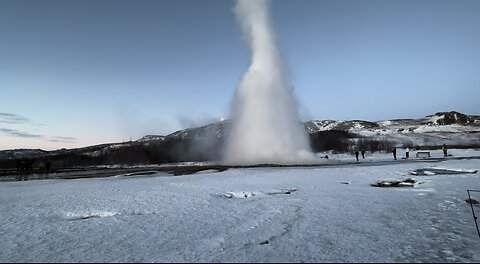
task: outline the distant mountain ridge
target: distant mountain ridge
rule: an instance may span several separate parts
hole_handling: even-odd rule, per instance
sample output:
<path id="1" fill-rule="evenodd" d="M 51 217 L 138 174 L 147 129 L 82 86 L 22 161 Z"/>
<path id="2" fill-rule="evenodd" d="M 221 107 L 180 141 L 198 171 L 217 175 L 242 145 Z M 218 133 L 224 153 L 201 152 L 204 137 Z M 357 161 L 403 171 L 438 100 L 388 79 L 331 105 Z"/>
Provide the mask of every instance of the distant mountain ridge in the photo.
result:
<path id="1" fill-rule="evenodd" d="M 453 146 L 475 146 L 480 145 L 480 116 L 472 115 L 467 115 L 454 111 L 448 112 L 440 112 L 417 119 L 397 119 L 373 122 L 360 120 L 339 121 L 331 120 L 317 120 L 309 121 L 305 123 L 306 128 L 309 133 L 316 133 L 319 131 L 328 131 L 337 130 L 350 132 L 364 138 L 379 139 L 392 142 L 392 144 L 399 146 L 437 146 L 445 144 Z"/>
<path id="2" fill-rule="evenodd" d="M 480 116 L 471 115 L 467 115 L 454 111 L 449 112 L 440 112 L 417 119 L 397 119 L 375 122 L 359 120 L 340 121 L 334 120 L 312 120 L 306 122 L 307 131 L 311 133 L 312 132 L 327 130 L 337 130 L 364 129 L 385 129 L 394 127 L 399 129 L 403 127 L 406 129 L 415 129 L 424 126 L 435 126 L 458 125 L 465 126 L 480 127 Z"/>
<path id="3" fill-rule="evenodd" d="M 463 133 L 480 135 L 480 120 L 480 116 L 472 115 L 467 115 L 454 111 L 448 112 L 438 112 L 432 115 L 417 119 L 397 119 L 372 122 L 373 121 L 355 120 L 340 121 L 336 120 L 312 120 L 304 122 L 306 131 L 311 134 L 321 131 L 328 131 L 335 130 L 352 132 L 367 136 L 372 136 L 372 132 L 385 135 L 389 133 L 394 134 L 399 133 L 406 137 L 408 136 L 408 132 L 413 136 L 424 133 L 429 134 L 430 139 L 435 132 L 443 134 L 448 133 L 453 134 L 458 133 L 459 135 Z M 230 125 L 230 121 L 226 120 L 221 122 L 215 123 L 200 127 L 180 130 L 166 136 L 165 139 L 172 138 L 190 139 L 208 136 L 220 138 L 225 136 Z M 475 137 L 471 139 L 475 141 Z"/>

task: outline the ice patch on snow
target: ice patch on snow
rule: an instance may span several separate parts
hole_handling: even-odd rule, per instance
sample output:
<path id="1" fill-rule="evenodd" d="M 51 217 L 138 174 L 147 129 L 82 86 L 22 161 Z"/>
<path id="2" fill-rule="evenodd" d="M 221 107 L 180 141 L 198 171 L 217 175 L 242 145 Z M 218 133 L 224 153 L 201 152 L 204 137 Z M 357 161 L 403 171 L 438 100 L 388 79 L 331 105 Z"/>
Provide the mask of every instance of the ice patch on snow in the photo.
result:
<path id="1" fill-rule="evenodd" d="M 276 190 L 269 192 L 266 193 L 269 195 L 286 194 L 292 194 L 290 193 L 294 192 L 298 190 L 298 188 L 285 188 L 287 189 Z"/>
<path id="2" fill-rule="evenodd" d="M 230 198 L 245 198 L 252 197 L 257 195 L 257 193 L 253 192 L 247 192 L 241 191 L 239 192 L 227 192 L 223 193 L 223 197 Z"/>
<path id="3" fill-rule="evenodd" d="M 440 170 L 444 170 L 450 172 L 468 173 L 477 173 L 478 171 L 479 170 L 473 169 L 465 169 L 457 168 L 459 169 L 451 168 L 443 168 L 437 167 L 436 169 Z"/>

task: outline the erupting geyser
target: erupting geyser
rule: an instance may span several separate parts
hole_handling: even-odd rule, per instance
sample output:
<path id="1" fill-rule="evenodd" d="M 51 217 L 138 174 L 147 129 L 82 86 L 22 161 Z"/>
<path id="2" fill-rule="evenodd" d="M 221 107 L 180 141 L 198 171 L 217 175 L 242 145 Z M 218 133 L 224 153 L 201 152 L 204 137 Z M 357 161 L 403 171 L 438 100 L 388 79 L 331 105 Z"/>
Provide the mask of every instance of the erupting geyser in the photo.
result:
<path id="1" fill-rule="evenodd" d="M 235 93 L 231 118 L 232 122 L 231 130 L 227 139 L 224 160 L 227 164 L 239 164 L 243 165 L 256 164 L 298 164 L 311 163 L 313 159 L 305 129 L 298 117 L 297 107 L 292 88 L 288 83 L 284 72 L 282 59 L 271 28 L 268 13 L 268 0 L 237 0 L 234 9 L 239 23 L 251 50 L 251 63 L 248 69 L 243 75 Z"/>

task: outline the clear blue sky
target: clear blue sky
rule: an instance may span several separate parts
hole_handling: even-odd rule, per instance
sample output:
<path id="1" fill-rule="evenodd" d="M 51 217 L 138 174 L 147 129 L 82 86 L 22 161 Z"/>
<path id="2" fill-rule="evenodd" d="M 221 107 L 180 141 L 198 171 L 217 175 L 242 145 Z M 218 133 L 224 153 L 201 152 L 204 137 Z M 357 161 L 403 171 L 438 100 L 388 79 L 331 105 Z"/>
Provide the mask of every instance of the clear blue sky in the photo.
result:
<path id="1" fill-rule="evenodd" d="M 0 6 L 0 149 L 25 148 L 41 148 L 45 149 L 68 148 L 140 138 L 146 134 L 167 134 L 186 127 L 204 124 L 228 117 L 233 94 L 240 77 L 248 66 L 249 53 L 233 14 L 233 1 L 216 0 L 88 1 L 42 1 L 2 0 Z M 374 121 L 398 118 L 417 118 L 440 111 L 456 110 L 468 114 L 480 115 L 480 1 L 472 0 L 364 1 L 276 0 L 270 2 L 272 22 L 280 46 L 288 67 L 289 76 L 299 102 L 302 119 L 361 119 Z"/>

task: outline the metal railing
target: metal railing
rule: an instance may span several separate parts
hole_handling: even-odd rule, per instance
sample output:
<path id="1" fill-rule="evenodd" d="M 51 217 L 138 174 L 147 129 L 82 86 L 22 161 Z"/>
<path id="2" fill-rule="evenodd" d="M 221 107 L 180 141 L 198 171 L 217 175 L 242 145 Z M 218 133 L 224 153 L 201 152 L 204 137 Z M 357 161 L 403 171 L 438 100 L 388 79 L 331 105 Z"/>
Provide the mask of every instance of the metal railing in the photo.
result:
<path id="1" fill-rule="evenodd" d="M 468 196 L 469 198 L 468 202 L 471 206 L 472 213 L 475 223 L 478 235 L 479 235 L 479 239 L 480 237 L 480 232 L 477 221 L 477 215 L 476 217 L 475 212 L 473 206 L 474 200 L 471 199 L 470 191 L 471 192 L 476 192 L 480 193 L 480 191 L 478 190 L 469 190 L 467 189 Z"/>

